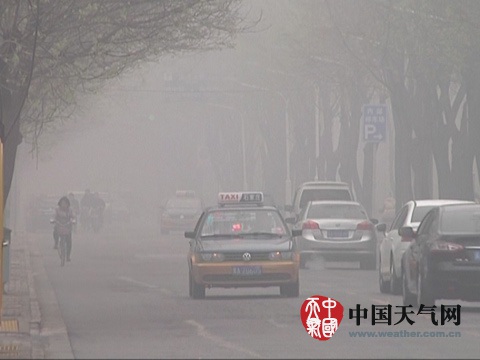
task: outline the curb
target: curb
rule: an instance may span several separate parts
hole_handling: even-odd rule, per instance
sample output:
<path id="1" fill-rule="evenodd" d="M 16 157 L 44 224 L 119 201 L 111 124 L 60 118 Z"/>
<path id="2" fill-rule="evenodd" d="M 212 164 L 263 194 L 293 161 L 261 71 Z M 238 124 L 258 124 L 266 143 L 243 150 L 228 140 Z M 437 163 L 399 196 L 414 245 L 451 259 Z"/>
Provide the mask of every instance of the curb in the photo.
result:
<path id="1" fill-rule="evenodd" d="M 29 271 L 28 282 L 29 282 L 31 315 L 30 328 L 32 339 L 38 339 L 32 343 L 32 358 L 42 358 L 49 359 L 53 358 L 70 359 L 75 359 L 68 334 L 55 293 L 43 263 L 43 258 L 33 237 L 26 234 L 26 238 L 28 242 L 27 266 Z"/>
<path id="2" fill-rule="evenodd" d="M 39 337 L 40 332 L 41 318 L 40 308 L 38 300 L 33 277 L 33 273 L 31 263 L 31 258 L 30 254 L 31 250 L 30 244 L 26 244 L 29 245 L 25 247 L 25 252 L 26 266 L 28 286 L 29 290 L 30 306 L 30 322 L 31 352 L 31 359 L 44 359 L 45 357 L 44 350 Z M 20 234 L 25 240 L 26 238 L 26 234 Z"/>

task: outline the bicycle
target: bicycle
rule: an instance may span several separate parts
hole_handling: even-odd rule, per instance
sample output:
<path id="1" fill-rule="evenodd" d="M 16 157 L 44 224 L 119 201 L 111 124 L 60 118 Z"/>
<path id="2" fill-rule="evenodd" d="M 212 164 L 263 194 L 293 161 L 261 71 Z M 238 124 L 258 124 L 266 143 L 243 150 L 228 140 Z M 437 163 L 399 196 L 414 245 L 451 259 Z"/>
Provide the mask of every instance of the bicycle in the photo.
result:
<path id="1" fill-rule="evenodd" d="M 68 234 L 58 234 L 59 240 L 58 238 L 58 243 L 57 250 L 60 258 L 61 264 L 62 267 L 63 265 L 64 267 L 67 254 L 67 240 Z M 49 221 L 53 224 L 59 224 L 62 226 L 76 225 L 76 221 L 74 220 L 69 221 L 67 224 L 62 224 L 57 221 L 53 219 Z"/>

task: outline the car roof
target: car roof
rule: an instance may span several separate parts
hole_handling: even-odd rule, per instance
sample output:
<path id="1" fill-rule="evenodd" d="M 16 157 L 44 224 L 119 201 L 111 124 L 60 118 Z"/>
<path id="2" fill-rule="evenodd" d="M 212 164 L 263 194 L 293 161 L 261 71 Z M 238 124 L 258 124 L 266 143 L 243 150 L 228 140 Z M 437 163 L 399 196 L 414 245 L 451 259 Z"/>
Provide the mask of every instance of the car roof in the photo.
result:
<path id="1" fill-rule="evenodd" d="M 471 203 L 467 203 L 449 204 L 442 207 L 443 211 L 448 211 L 460 209 L 465 209 L 480 210 L 480 204 L 478 204 L 473 202 Z"/>
<path id="2" fill-rule="evenodd" d="M 313 205 L 352 205 L 363 206 L 359 203 L 354 201 L 334 200 L 314 200 L 316 201 L 311 201 L 309 202 Z"/>
<path id="3" fill-rule="evenodd" d="M 211 206 L 206 208 L 205 211 L 207 212 L 221 210 L 219 211 L 226 210 L 266 210 L 277 211 L 278 213 L 278 208 L 277 208 L 273 206 L 255 206 L 250 205 L 246 206 L 233 206 L 229 205 L 225 206 L 221 206 L 215 205 L 217 206 Z"/>
<path id="4" fill-rule="evenodd" d="M 441 206 L 445 205 L 464 204 L 474 204 L 474 202 L 472 201 L 458 200 L 438 199 L 426 199 L 424 200 L 414 200 L 410 201 L 417 207 L 430 206 Z"/>
<path id="5" fill-rule="evenodd" d="M 344 182 L 324 181 L 313 181 L 311 182 L 306 182 L 300 185 L 299 188 L 306 187 L 325 186 L 344 187 L 348 187 L 348 184 Z"/>

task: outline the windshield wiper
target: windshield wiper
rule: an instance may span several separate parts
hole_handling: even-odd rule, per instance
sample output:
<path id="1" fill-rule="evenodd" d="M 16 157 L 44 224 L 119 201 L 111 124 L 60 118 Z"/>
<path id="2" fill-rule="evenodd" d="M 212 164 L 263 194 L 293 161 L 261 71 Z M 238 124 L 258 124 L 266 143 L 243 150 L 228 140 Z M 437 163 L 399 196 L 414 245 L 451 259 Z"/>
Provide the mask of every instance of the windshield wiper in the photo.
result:
<path id="1" fill-rule="evenodd" d="M 238 237 L 238 234 L 213 234 L 209 235 L 203 235 L 199 236 L 203 239 L 206 238 L 233 238 Z"/>
<path id="2" fill-rule="evenodd" d="M 264 236 L 277 237 L 281 237 L 285 235 L 281 234 L 280 234 L 268 232 L 253 232 L 249 233 L 241 233 L 237 235 L 244 237 L 247 236 Z"/>

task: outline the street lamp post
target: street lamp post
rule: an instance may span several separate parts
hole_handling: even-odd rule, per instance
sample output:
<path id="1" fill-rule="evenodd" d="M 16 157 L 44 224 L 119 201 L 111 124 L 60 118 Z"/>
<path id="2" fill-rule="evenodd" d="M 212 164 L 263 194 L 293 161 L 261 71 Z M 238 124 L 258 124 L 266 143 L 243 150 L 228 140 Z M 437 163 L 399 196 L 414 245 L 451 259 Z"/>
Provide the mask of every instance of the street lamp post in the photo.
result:
<path id="1" fill-rule="evenodd" d="M 285 125 L 286 147 L 286 169 L 285 192 L 285 204 L 291 204 L 291 191 L 292 183 L 291 185 L 290 164 L 290 136 L 289 113 L 289 102 L 288 98 L 285 98 L 283 94 L 277 91 L 277 92 L 282 98 L 284 102 L 285 106 Z"/>
<path id="2" fill-rule="evenodd" d="M 240 112 L 241 119 L 242 137 L 242 148 L 243 168 L 243 190 L 247 192 L 247 180 L 246 161 L 246 155 L 245 136 L 245 120 L 243 114 L 243 112 Z"/>

